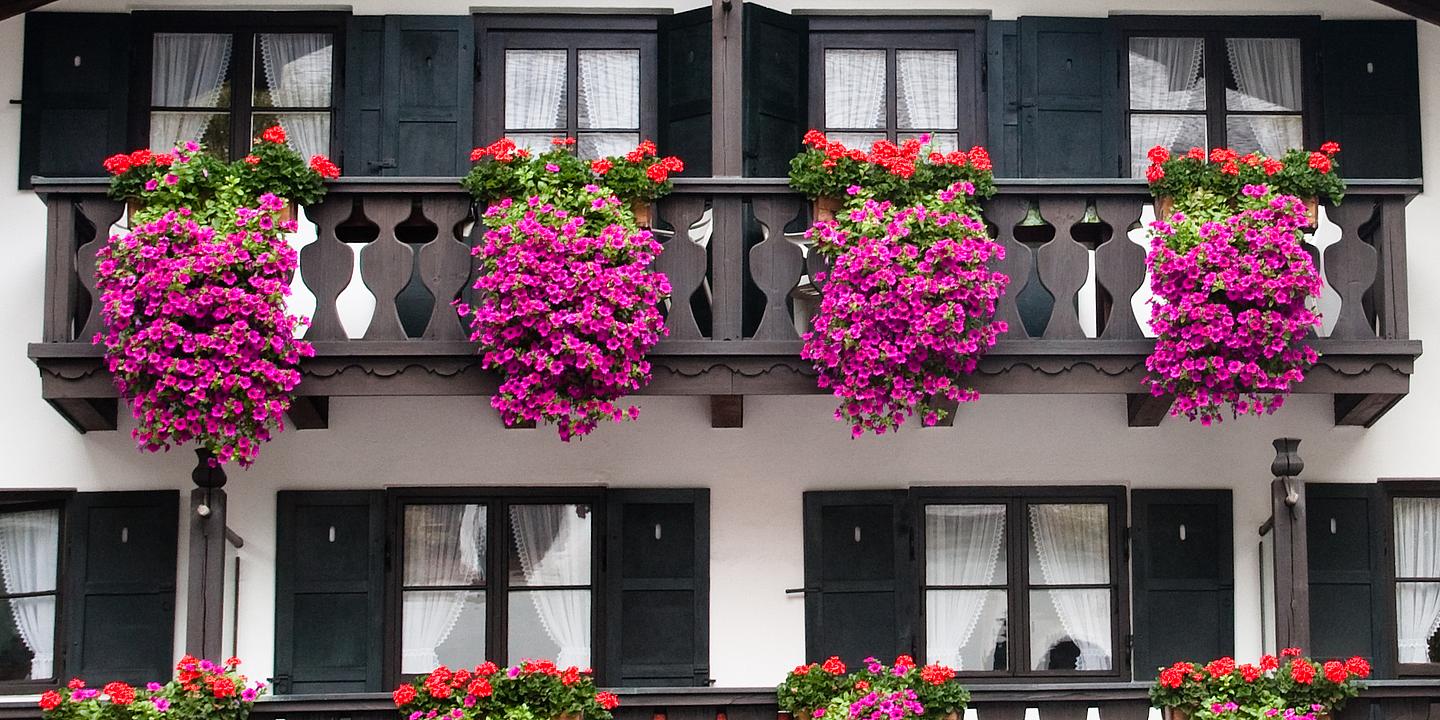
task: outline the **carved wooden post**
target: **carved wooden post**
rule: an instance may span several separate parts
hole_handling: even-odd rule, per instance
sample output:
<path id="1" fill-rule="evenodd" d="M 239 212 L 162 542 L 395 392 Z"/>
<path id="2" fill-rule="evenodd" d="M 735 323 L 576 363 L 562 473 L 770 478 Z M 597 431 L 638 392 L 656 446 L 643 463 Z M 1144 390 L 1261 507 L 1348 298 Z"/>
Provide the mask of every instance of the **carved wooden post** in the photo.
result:
<path id="1" fill-rule="evenodd" d="M 187 586 L 186 653 L 218 662 L 222 659 L 223 612 L 227 501 L 223 486 L 227 479 L 223 467 L 210 467 L 211 452 L 203 448 L 196 450 L 197 465 L 191 474 L 197 487 L 191 492 L 190 545 Z"/>
<path id="2" fill-rule="evenodd" d="M 1275 600 L 1276 641 L 1279 648 L 1294 647 L 1308 650 L 1309 642 L 1308 553 L 1303 479 L 1298 478 L 1305 465 L 1297 452 L 1300 439 L 1280 438 L 1273 441 L 1277 453 L 1271 468 L 1274 479 L 1271 486 L 1272 516 L 1274 520 Z"/>

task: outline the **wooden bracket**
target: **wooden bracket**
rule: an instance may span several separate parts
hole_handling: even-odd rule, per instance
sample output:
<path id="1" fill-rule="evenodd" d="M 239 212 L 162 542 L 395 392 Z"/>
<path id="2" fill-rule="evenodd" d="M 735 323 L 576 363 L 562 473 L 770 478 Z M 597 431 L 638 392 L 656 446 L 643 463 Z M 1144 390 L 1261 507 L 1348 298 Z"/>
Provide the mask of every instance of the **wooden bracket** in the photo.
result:
<path id="1" fill-rule="evenodd" d="M 290 407 L 287 413 L 292 425 L 297 429 L 303 430 L 316 429 L 327 429 L 329 421 L 329 398 L 322 396 L 297 396 L 292 399 Z"/>
<path id="2" fill-rule="evenodd" d="M 1157 427 L 1168 413 L 1173 402 L 1174 398 L 1169 396 L 1156 397 L 1148 393 L 1131 393 L 1126 395 L 1128 423 L 1129 427 Z"/>
<path id="3" fill-rule="evenodd" d="M 1368 428 L 1372 426 L 1396 404 L 1403 398 L 1405 394 L 1385 393 L 1371 393 L 1367 394 L 1335 394 L 1334 399 L 1334 417 L 1336 426 L 1362 426 Z"/>

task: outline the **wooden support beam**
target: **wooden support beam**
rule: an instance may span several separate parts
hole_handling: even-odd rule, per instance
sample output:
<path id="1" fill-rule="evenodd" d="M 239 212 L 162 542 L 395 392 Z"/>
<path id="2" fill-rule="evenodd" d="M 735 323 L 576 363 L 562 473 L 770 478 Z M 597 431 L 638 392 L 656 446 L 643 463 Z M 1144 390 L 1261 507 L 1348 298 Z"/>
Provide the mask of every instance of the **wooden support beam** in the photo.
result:
<path id="1" fill-rule="evenodd" d="M 117 429 L 118 402 L 116 398 L 51 398 L 47 401 L 60 413 L 63 418 L 82 434 L 91 431 L 112 431 Z"/>
<path id="2" fill-rule="evenodd" d="M 185 634 L 185 651 L 196 657 L 223 657 L 222 641 L 224 620 L 223 611 L 227 500 L 225 491 L 218 487 L 209 488 L 197 487 L 191 492 L 189 562 L 187 582 L 187 612 Z"/>
<path id="3" fill-rule="evenodd" d="M 1273 441 L 1278 454 L 1272 465 L 1271 495 L 1274 536 L 1274 570 L 1276 642 L 1278 648 L 1295 647 L 1306 649 L 1310 648 L 1310 624 L 1307 529 L 1304 482 L 1299 476 L 1304 466 L 1297 452 L 1299 439 L 1281 438 Z"/>
<path id="4" fill-rule="evenodd" d="M 1390 393 L 1369 393 L 1367 394 L 1335 394 L 1334 399 L 1334 418 L 1336 426 L 1360 426 L 1368 428 L 1372 426 L 1404 397 L 1404 394 Z"/>
<path id="5" fill-rule="evenodd" d="M 1126 396 L 1128 427 L 1157 427 L 1168 413 L 1175 398 L 1168 396 L 1157 397 L 1147 393 L 1131 393 Z"/>
<path id="6" fill-rule="evenodd" d="M 710 404 L 711 424 L 712 428 L 742 428 L 744 417 L 744 395 L 710 395 Z"/>
<path id="7" fill-rule="evenodd" d="M 329 421 L 329 398 L 322 396 L 297 396 L 292 398 L 291 405 L 287 413 L 293 426 L 297 429 L 305 430 L 314 429 L 327 429 Z"/>

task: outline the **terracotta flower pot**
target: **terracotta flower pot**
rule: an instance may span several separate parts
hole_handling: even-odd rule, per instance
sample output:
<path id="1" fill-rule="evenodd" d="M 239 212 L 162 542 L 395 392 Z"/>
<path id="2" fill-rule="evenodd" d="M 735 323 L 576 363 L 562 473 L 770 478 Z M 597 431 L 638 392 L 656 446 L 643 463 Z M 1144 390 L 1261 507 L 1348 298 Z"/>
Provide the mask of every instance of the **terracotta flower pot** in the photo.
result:
<path id="1" fill-rule="evenodd" d="M 1163 221 L 1167 220 L 1173 214 L 1174 208 L 1174 198 L 1171 196 L 1159 196 L 1154 199 L 1155 216 L 1157 220 Z M 1182 718 L 1167 719 L 1168 720 L 1184 720 Z"/>
<path id="2" fill-rule="evenodd" d="M 583 720 L 583 713 L 575 712 L 577 713 L 566 713 L 561 715 L 553 720 Z"/>
<path id="3" fill-rule="evenodd" d="M 127 218 L 130 223 L 133 224 L 135 216 L 142 210 L 144 206 L 140 199 L 136 198 L 128 198 L 126 202 Z"/>
<path id="4" fill-rule="evenodd" d="M 1166 707 L 1164 710 L 1164 720 L 1189 720 L 1190 714 L 1186 711 L 1180 708 L 1174 707 Z"/>
<path id="5" fill-rule="evenodd" d="M 650 228 L 652 223 L 652 206 L 650 202 L 644 200 L 636 199 L 631 201 L 631 209 L 637 225 L 642 228 Z"/>
<path id="6" fill-rule="evenodd" d="M 844 203 L 842 199 L 833 197 L 822 196 L 814 199 L 813 204 L 813 217 L 816 222 L 830 222 L 835 220 L 835 213 L 842 208 Z"/>
<path id="7" fill-rule="evenodd" d="M 1318 226 L 1319 203 L 1317 197 L 1312 196 L 1301 198 L 1305 206 L 1306 228 L 1314 228 Z M 1317 718 L 1317 720 L 1323 720 L 1323 718 Z"/>

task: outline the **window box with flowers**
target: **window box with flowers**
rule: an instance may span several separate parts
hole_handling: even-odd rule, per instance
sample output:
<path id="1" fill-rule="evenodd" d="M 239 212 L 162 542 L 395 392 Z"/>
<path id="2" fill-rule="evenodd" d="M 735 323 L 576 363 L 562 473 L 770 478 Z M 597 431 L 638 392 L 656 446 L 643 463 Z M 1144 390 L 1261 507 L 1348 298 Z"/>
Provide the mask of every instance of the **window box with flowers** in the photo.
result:
<path id="1" fill-rule="evenodd" d="M 166 683 L 152 682 L 138 688 L 120 681 L 110 682 L 98 688 L 89 688 L 80 678 L 72 679 L 65 688 L 43 692 L 38 701 L 44 720 L 162 720 L 173 717 L 179 720 L 246 720 L 256 699 L 266 691 L 265 683 L 251 683 L 237 671 L 240 660 L 232 657 L 221 664 L 186 656 L 177 664 L 175 678 Z"/>
<path id="2" fill-rule="evenodd" d="M 866 658 L 864 669 L 849 672 L 839 657 L 831 657 L 823 663 L 813 663 L 796 667 L 777 688 L 777 699 L 780 710 L 798 720 L 956 720 L 965 710 L 970 698 L 969 692 L 957 681 L 954 669 L 936 663 L 919 668 L 909 655 L 901 655 L 888 667 L 874 658 Z"/>
<path id="3" fill-rule="evenodd" d="M 1238 663 L 1231 657 L 1219 658 L 1202 665 L 1182 660 L 1162 669 L 1150 690 L 1152 705 L 1165 709 L 1167 720 L 1328 720 L 1362 689 L 1360 681 L 1368 677 L 1371 671 L 1369 663 L 1361 657 L 1321 662 L 1302 656 L 1298 648 L 1286 648 L 1279 656 L 1265 655 L 1256 663 Z"/>
<path id="4" fill-rule="evenodd" d="M 472 669 L 452 669 L 442 666 L 410 683 L 401 684 L 392 693 L 392 698 L 403 720 L 476 720 L 480 718 L 496 718 L 504 720 L 610 720 L 620 700 L 611 692 L 597 691 L 590 670 L 573 667 L 560 668 L 548 660 L 527 660 L 506 669 L 487 661 Z"/>

